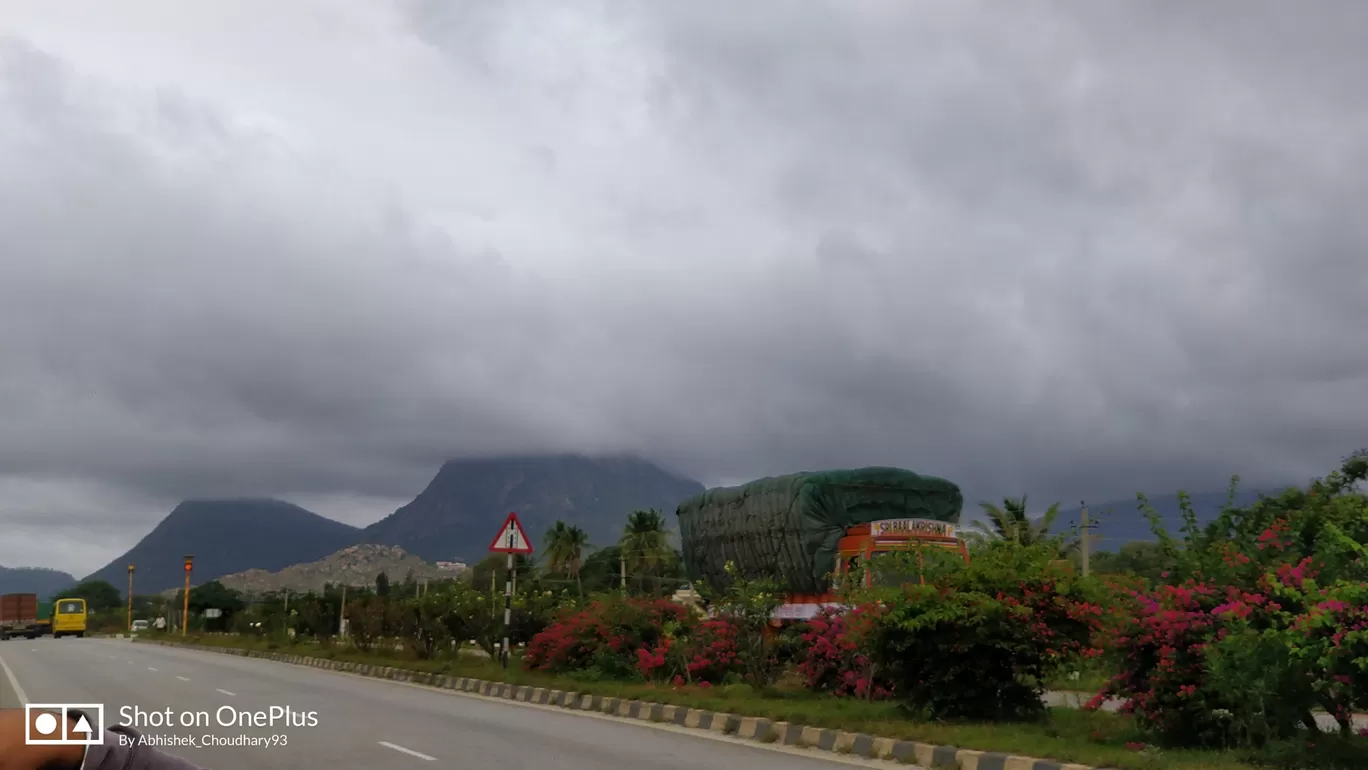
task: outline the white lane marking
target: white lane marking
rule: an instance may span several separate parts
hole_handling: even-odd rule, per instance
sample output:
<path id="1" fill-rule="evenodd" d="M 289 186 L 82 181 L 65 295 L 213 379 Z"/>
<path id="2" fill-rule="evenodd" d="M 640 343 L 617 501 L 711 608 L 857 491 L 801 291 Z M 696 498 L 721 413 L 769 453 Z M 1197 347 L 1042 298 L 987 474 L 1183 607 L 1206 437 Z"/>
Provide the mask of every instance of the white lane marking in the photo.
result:
<path id="1" fill-rule="evenodd" d="M 28 698 L 23 689 L 19 684 L 13 672 L 3 658 L 0 658 L 0 668 L 5 675 L 12 689 L 16 695 L 21 705 L 25 705 L 29 702 Z"/>
<path id="2" fill-rule="evenodd" d="M 30 651 L 34 651 L 34 652 L 38 651 L 38 648 L 34 647 L 36 648 L 30 648 Z"/>
<path id="3" fill-rule="evenodd" d="M 116 659 L 116 656 L 112 655 L 108 655 L 109 659 Z"/>
<path id="4" fill-rule="evenodd" d="M 147 669 L 154 672 L 158 671 L 158 669 L 153 667 L 148 666 Z"/>
<path id="5" fill-rule="evenodd" d="M 403 753 L 428 761 L 435 761 L 436 758 L 386 741 L 379 741 L 378 744 L 396 751 Z"/>
<path id="6" fill-rule="evenodd" d="M 235 696 L 236 694 L 232 692 L 220 688 L 216 688 L 216 691 L 223 694 L 231 696 Z"/>
<path id="7" fill-rule="evenodd" d="M 180 676 L 175 677 L 179 680 L 184 681 L 190 681 L 190 679 L 186 677 Z"/>

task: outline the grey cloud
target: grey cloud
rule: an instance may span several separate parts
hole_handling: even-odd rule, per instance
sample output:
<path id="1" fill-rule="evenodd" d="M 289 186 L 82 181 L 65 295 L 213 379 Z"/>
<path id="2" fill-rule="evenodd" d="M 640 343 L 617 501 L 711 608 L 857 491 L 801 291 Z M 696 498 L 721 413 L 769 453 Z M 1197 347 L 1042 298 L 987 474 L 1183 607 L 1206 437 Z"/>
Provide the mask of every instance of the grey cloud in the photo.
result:
<path id="1" fill-rule="evenodd" d="M 1368 18 L 1358 5 L 1209 4 L 1158 15 L 1135 4 L 787 4 L 508 4 L 400 3 L 409 43 L 442 62 L 420 114 L 484 143 L 449 161 L 427 132 L 396 117 L 385 158 L 432 150 L 425 166 L 395 166 L 387 179 L 363 164 L 373 137 L 320 119 L 301 128 L 334 142 L 318 153 L 236 120 L 191 78 L 149 96 L 21 41 L 0 47 L 0 392 L 0 477 L 83 479 L 124 496 L 117 513 L 69 500 L 12 514 L 24 533 L 60 504 L 91 521 L 150 524 L 181 496 L 267 493 L 334 506 L 357 524 L 373 499 L 378 519 L 451 455 L 530 450 L 637 451 L 710 482 L 813 467 L 898 464 L 959 480 L 971 500 L 1027 492 L 1037 502 L 1219 487 L 1236 471 L 1253 484 L 1303 480 L 1365 441 L 1368 358 L 1354 331 L 1368 321 L 1364 167 L 1368 108 L 1355 82 L 1368 63 L 1353 34 Z M 518 126 L 507 135 L 478 133 L 482 125 Z"/>

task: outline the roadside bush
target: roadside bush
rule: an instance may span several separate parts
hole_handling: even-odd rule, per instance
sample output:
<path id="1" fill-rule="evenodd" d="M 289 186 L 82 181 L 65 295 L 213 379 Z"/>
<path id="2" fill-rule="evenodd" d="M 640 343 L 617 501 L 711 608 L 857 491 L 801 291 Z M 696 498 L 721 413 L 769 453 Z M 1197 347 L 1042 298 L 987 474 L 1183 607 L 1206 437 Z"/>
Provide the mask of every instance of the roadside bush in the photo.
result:
<path id="1" fill-rule="evenodd" d="M 1056 559 L 1057 545 L 1022 546 L 1006 542 L 991 544 L 977 551 L 972 564 L 938 575 L 937 585 L 914 585 L 872 592 L 870 597 L 880 606 L 869 636 L 870 658 L 877 676 L 886 677 L 897 697 L 912 709 L 932 718 L 1025 719 L 1042 713 L 1043 684 L 1067 661 L 1101 655 L 1094 643 L 1103 624 L 1102 589 L 1096 581 L 1080 578 Z"/>
<path id="2" fill-rule="evenodd" d="M 884 609 L 880 604 L 869 604 L 856 607 L 848 611 L 825 609 L 809 622 L 802 636 L 804 647 L 797 661 L 797 668 L 804 678 L 808 688 L 814 691 L 872 700 L 885 699 L 892 696 L 893 684 L 887 678 L 876 675 L 873 662 L 867 651 L 869 638 Z"/>
<path id="3" fill-rule="evenodd" d="M 592 601 L 585 609 L 567 612 L 532 638 L 523 657 L 524 668 L 557 673 L 595 669 L 608 678 L 634 678 L 640 674 L 638 650 L 654 651 L 662 647 L 661 640 L 676 635 L 676 629 L 690 621 L 686 608 L 666 600 L 648 600 L 605 597 Z"/>
<path id="4" fill-rule="evenodd" d="M 1121 673 L 1089 704 L 1094 707 L 1108 695 L 1125 699 L 1140 723 L 1169 745 L 1259 748 L 1304 741 L 1320 732 L 1313 711 L 1319 708 L 1334 716 L 1344 737 L 1352 734 L 1351 711 L 1368 707 L 1368 561 L 1368 502 L 1353 486 L 1368 475 L 1368 460 L 1356 455 L 1327 477 L 1240 510 L 1229 506 L 1213 523 L 1201 529 L 1186 504 L 1183 541 L 1174 540 L 1155 522 L 1156 532 L 1173 559 L 1175 583 L 1136 594 L 1141 610 L 1118 630 L 1114 644 Z M 1347 740 L 1336 751 L 1353 750 L 1354 741 Z"/>
<path id="5" fill-rule="evenodd" d="M 701 591 L 710 608 L 713 619 L 696 626 L 687 648 L 689 679 L 717 683 L 733 673 L 753 687 L 762 688 L 773 684 L 784 662 L 780 659 L 777 635 L 771 631 L 770 622 L 776 609 L 782 604 L 781 588 L 776 581 L 746 579 L 740 576 L 733 562 L 724 565 L 729 578 L 724 590 L 716 593 L 705 586 Z"/>

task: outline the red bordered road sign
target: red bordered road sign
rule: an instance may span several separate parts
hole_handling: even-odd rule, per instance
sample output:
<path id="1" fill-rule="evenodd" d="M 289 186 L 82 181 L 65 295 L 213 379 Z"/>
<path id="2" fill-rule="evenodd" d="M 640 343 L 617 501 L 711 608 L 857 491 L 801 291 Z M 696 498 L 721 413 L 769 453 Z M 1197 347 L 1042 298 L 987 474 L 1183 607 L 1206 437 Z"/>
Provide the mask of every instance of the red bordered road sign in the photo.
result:
<path id="1" fill-rule="evenodd" d="M 499 533 L 492 542 L 489 548 L 489 552 L 500 553 L 527 554 L 533 553 L 533 547 L 526 535 L 515 513 L 510 513 L 501 528 Z"/>

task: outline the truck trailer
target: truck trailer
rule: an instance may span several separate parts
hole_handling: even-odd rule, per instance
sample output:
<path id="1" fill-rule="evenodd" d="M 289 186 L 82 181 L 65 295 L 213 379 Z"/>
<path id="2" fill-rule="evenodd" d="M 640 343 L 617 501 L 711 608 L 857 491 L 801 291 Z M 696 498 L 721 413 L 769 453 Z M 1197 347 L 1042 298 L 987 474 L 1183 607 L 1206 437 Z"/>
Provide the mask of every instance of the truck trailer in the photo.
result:
<path id="1" fill-rule="evenodd" d="M 37 594 L 25 593 L 0 594 L 0 640 L 22 636 L 32 640 L 43 634 L 43 624 L 40 623 Z"/>

